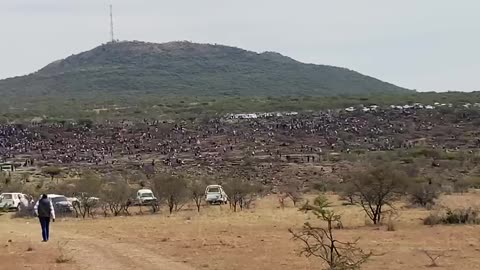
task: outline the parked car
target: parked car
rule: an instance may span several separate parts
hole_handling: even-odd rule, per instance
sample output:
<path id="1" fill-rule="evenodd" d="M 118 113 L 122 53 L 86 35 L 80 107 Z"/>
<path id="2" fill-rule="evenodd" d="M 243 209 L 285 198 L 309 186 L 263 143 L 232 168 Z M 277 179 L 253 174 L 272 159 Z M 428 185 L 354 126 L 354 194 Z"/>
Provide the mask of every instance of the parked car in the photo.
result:
<path id="1" fill-rule="evenodd" d="M 220 185 L 210 185 L 206 187 L 205 195 L 206 199 L 206 202 L 210 204 L 227 204 L 228 200 L 228 196 Z"/>
<path id="2" fill-rule="evenodd" d="M 8 210 L 20 210 L 23 208 L 27 208 L 29 204 L 29 200 L 28 200 L 26 195 L 21 193 L 3 193 L 1 194 L 0 195 L 0 208 L 8 208 Z"/>
<path id="3" fill-rule="evenodd" d="M 87 193 L 80 192 L 82 193 L 79 193 L 75 194 L 75 197 L 67 197 L 67 199 L 74 207 L 76 203 L 79 207 L 82 203 L 88 204 L 91 206 L 97 205 L 100 200 L 98 197 L 94 197 L 90 196 L 89 197 Z"/>
<path id="4" fill-rule="evenodd" d="M 61 213 L 70 213 L 74 211 L 74 206 L 73 208 L 72 202 L 69 201 L 66 196 L 62 195 L 52 194 L 47 194 L 47 197 L 51 200 L 56 212 Z"/>
<path id="5" fill-rule="evenodd" d="M 155 204 L 157 203 L 157 199 L 151 189 L 141 189 L 137 191 L 137 194 L 136 201 L 138 205 L 150 205 Z"/>
<path id="6" fill-rule="evenodd" d="M 76 204 L 80 204 L 79 200 L 75 197 L 67 197 L 67 201 L 72 204 L 72 206 Z"/>

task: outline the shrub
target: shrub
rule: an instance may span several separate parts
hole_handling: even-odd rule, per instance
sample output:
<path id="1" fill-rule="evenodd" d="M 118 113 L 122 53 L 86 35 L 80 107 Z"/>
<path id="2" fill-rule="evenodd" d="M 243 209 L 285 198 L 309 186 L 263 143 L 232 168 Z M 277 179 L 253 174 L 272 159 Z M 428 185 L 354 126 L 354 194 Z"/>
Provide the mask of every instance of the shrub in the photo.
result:
<path id="1" fill-rule="evenodd" d="M 308 222 L 304 224 L 302 230 L 298 231 L 289 230 L 295 240 L 302 242 L 304 244 L 299 254 L 309 257 L 313 256 L 318 258 L 328 265 L 327 269 L 334 270 L 349 270 L 360 269 L 361 265 L 369 259 L 372 253 L 365 253 L 362 249 L 357 246 L 357 241 L 351 242 L 340 241 L 334 231 L 335 227 L 341 227 L 341 216 L 337 214 L 332 210 L 326 198 L 321 195 L 315 199 L 313 204 L 306 203 L 300 210 L 305 211 L 311 211 L 320 219 L 326 223 L 326 228 L 313 226 Z"/>
<path id="2" fill-rule="evenodd" d="M 435 204 L 435 199 L 437 199 L 439 195 L 439 190 L 437 186 L 432 184 L 424 183 L 416 183 L 409 187 L 408 191 L 410 198 L 410 202 L 414 205 L 416 205 L 424 207 L 430 206 Z"/>
<path id="3" fill-rule="evenodd" d="M 438 151 L 440 150 L 425 148 L 419 148 L 412 151 L 411 154 L 414 157 L 420 157 L 422 156 L 428 158 L 439 159 L 441 155 L 442 154 Z"/>
<path id="4" fill-rule="evenodd" d="M 365 213 L 371 220 L 375 224 L 379 224 L 382 219 L 385 206 L 391 206 L 394 200 L 395 200 L 402 194 L 404 194 L 406 185 L 405 184 L 406 175 L 402 171 L 396 170 L 392 163 L 380 166 L 367 168 L 366 170 L 349 172 L 345 177 L 346 181 L 350 184 L 344 186 L 349 189 L 344 191 L 350 197 L 350 201 L 361 206 Z"/>
<path id="5" fill-rule="evenodd" d="M 26 207 L 22 207 L 17 211 L 15 213 L 12 217 L 15 218 L 26 218 L 33 217 L 35 216 L 34 209 L 34 204 L 30 204 Z"/>
<path id="6" fill-rule="evenodd" d="M 205 194 L 205 189 L 209 182 L 205 179 L 196 179 L 198 180 L 194 180 L 190 181 L 189 185 L 190 195 L 194 202 L 197 209 L 197 212 L 200 212 L 201 207 L 203 200 L 204 202 Z"/>
<path id="7" fill-rule="evenodd" d="M 454 192 L 462 193 L 467 192 L 468 192 L 468 189 L 473 188 L 480 188 L 480 178 L 478 177 L 473 177 L 467 176 L 460 179 L 455 179 L 453 182 Z"/>
<path id="8" fill-rule="evenodd" d="M 448 224 L 480 224 L 480 210 L 472 208 L 460 209 L 454 209 L 446 208 L 443 213 L 437 212 L 431 214 L 423 220 L 425 225 Z"/>
<path id="9" fill-rule="evenodd" d="M 285 194 L 287 198 L 289 198 L 292 202 L 294 206 L 297 206 L 297 203 L 301 202 L 303 199 L 302 189 L 302 185 L 300 185 L 293 183 L 289 183 L 281 187 L 280 188 L 280 192 Z"/>
<path id="10" fill-rule="evenodd" d="M 431 226 L 439 224 L 443 223 L 442 222 L 442 218 L 438 212 L 434 212 L 436 213 L 431 213 L 423 220 L 423 224 L 425 225 L 429 225 Z"/>
<path id="11" fill-rule="evenodd" d="M 465 209 L 447 210 L 446 217 L 445 215 L 444 222 L 447 224 L 479 224 L 480 222 L 479 215 L 479 211 L 475 209 L 471 208 L 467 208 L 469 209 Z"/>
<path id="12" fill-rule="evenodd" d="M 397 222 L 399 215 L 399 213 L 397 211 L 391 210 L 388 217 L 387 226 L 387 231 L 396 231 L 397 226 Z"/>
<path id="13" fill-rule="evenodd" d="M 244 208 L 249 209 L 252 203 L 256 200 L 258 194 L 262 192 L 262 187 L 246 181 L 239 179 L 232 179 L 224 185 L 225 192 L 226 192 L 229 198 L 230 205 L 233 207 L 234 212 L 236 212 L 239 206 L 240 210 L 243 210 Z"/>
<path id="14" fill-rule="evenodd" d="M 60 175 L 62 171 L 61 168 L 54 166 L 50 166 L 42 168 L 42 172 L 50 176 L 52 181 L 53 181 L 56 176 Z"/>
<path id="15" fill-rule="evenodd" d="M 107 186 L 102 190 L 103 194 L 102 199 L 103 197 L 103 203 L 102 208 L 106 217 L 109 211 L 115 216 L 121 215 L 119 214 L 124 213 L 127 215 L 130 215 L 128 209 L 131 204 L 130 198 L 132 197 L 133 192 L 132 190 L 126 181 L 119 180 L 119 181 L 112 183 Z"/>
<path id="16" fill-rule="evenodd" d="M 152 179 L 152 187 L 155 194 L 157 195 L 159 202 L 166 202 L 169 209 L 170 215 L 174 211 L 179 211 L 185 204 L 189 200 L 188 183 L 185 178 L 171 175 L 158 175 Z"/>
<path id="17" fill-rule="evenodd" d="M 87 215 L 93 217 L 93 211 L 98 205 L 98 198 L 101 194 L 102 182 L 97 176 L 92 173 L 86 173 L 78 182 L 75 188 L 75 196 L 77 200 L 73 205 L 77 216 L 78 217 L 86 218 Z"/>

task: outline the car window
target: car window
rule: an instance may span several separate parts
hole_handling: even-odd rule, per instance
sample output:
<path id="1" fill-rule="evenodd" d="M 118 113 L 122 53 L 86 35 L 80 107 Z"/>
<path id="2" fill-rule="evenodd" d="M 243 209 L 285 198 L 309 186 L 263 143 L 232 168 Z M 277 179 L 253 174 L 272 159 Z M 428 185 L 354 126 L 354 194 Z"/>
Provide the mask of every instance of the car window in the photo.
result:
<path id="1" fill-rule="evenodd" d="M 209 188 L 208 191 L 208 193 L 219 193 L 220 191 L 220 189 L 216 187 L 212 187 L 214 188 Z"/>
<path id="2" fill-rule="evenodd" d="M 4 194 L 3 197 L 3 199 L 9 200 L 12 199 L 12 194 Z"/>
<path id="3" fill-rule="evenodd" d="M 56 197 L 51 199 L 53 203 L 65 202 L 67 201 L 66 197 Z"/>

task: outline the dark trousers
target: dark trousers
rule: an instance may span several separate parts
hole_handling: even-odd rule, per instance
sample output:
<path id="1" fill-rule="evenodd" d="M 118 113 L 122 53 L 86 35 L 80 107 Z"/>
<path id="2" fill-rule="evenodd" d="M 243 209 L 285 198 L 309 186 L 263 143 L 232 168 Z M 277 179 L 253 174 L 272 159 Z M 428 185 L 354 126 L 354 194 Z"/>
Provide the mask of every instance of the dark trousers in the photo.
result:
<path id="1" fill-rule="evenodd" d="M 49 232 L 50 218 L 48 217 L 39 217 L 40 225 L 41 223 L 42 232 L 42 236 L 44 241 L 48 241 L 49 239 Z"/>

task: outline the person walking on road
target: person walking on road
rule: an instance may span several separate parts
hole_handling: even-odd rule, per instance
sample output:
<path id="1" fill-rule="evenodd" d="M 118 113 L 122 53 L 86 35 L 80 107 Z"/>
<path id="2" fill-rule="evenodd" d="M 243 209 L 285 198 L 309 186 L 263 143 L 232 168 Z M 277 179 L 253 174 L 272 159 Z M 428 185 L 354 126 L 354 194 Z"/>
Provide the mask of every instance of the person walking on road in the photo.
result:
<path id="1" fill-rule="evenodd" d="M 55 213 L 53 205 L 50 199 L 48 199 L 47 195 L 43 193 L 40 200 L 35 204 L 34 208 L 35 214 L 39 219 L 41 225 L 43 242 L 47 242 L 49 240 L 49 236 L 50 232 L 49 230 L 50 220 L 55 223 Z"/>

